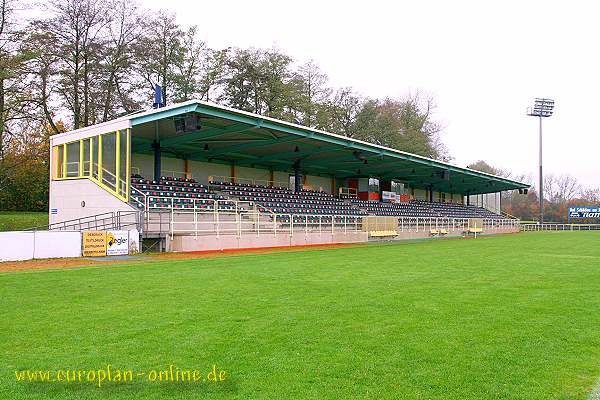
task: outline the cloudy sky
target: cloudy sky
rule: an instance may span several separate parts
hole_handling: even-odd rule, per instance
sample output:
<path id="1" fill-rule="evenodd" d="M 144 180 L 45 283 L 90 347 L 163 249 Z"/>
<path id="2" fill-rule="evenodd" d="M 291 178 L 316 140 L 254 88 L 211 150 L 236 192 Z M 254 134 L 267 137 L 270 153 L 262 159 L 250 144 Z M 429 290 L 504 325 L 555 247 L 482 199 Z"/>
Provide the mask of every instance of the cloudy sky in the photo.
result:
<path id="1" fill-rule="evenodd" d="M 480 159 L 515 172 L 530 174 L 537 180 L 538 160 L 538 120 L 525 114 L 535 97 L 548 97 L 556 100 L 555 116 L 544 120 L 544 172 L 575 175 L 585 186 L 600 187 L 599 139 L 596 109 L 600 92 L 599 22 L 600 3 L 592 1 L 427 1 L 289 1 L 228 1 L 142 0 L 144 5 L 153 9 L 165 8 L 176 13 L 180 22 L 186 25 L 197 24 L 202 37 L 212 48 L 237 47 L 277 47 L 300 61 L 315 60 L 328 75 L 333 86 L 351 86 L 364 95 L 373 97 L 398 96 L 417 90 L 435 97 L 437 105 L 435 118 L 444 125 L 443 140 L 449 149 L 455 164 L 463 166 Z"/>

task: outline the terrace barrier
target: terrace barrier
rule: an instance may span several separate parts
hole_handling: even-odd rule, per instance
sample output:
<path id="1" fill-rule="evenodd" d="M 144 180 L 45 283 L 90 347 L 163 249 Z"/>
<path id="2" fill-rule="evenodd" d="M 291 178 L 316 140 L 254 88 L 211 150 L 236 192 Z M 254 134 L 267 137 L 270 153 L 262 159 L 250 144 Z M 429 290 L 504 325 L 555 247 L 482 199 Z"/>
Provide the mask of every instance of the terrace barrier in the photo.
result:
<path id="1" fill-rule="evenodd" d="M 570 224 L 548 223 L 541 224 L 537 223 L 529 223 L 527 224 L 521 224 L 521 230 L 524 231 L 589 231 L 600 230 L 600 224 Z"/>
<path id="2" fill-rule="evenodd" d="M 249 203 L 229 200 L 215 200 L 205 199 L 201 207 L 195 201 L 190 208 L 173 208 L 167 209 L 153 208 L 151 203 L 144 213 L 144 232 L 152 234 L 185 235 L 192 235 L 196 237 L 204 235 L 240 235 L 253 234 L 259 236 L 263 234 L 300 234 L 313 233 L 326 234 L 371 231 L 390 230 L 389 221 L 378 227 L 379 219 L 363 215 L 301 214 L 278 214 Z M 403 232 L 426 233 L 436 229 L 458 234 L 470 231 L 469 218 L 398 217 L 395 231 Z M 510 219 L 482 219 L 482 231 L 513 231 L 519 228 L 519 221 Z"/>

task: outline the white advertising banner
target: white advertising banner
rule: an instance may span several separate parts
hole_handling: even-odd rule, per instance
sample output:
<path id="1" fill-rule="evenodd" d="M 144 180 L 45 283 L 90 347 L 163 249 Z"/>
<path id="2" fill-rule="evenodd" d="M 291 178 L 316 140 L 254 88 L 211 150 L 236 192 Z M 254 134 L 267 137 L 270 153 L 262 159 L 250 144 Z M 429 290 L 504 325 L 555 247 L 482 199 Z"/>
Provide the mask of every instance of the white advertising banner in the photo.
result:
<path id="1" fill-rule="evenodd" d="M 18 231 L 14 232 L 0 232 L 0 262 L 5 261 L 15 261 L 35 259 L 72 257 L 77 257 L 81 256 L 81 236 L 80 232 L 51 231 Z"/>
<path id="2" fill-rule="evenodd" d="M 129 231 L 107 231 L 106 240 L 107 247 L 106 248 L 106 256 L 121 255 L 125 255 L 129 254 Z"/>
<path id="3" fill-rule="evenodd" d="M 34 255 L 34 240 L 35 236 L 34 232 L 0 232 L 0 262 L 5 261 L 15 261 L 32 259 Z"/>
<path id="4" fill-rule="evenodd" d="M 35 245 L 34 258 L 38 259 L 49 258 L 76 257 L 81 257 L 81 232 L 49 231 L 35 231 Z"/>
<path id="5" fill-rule="evenodd" d="M 386 191 L 382 191 L 382 200 L 385 202 L 396 202 L 397 199 L 396 194 L 395 192 Z"/>
<path id="6" fill-rule="evenodd" d="M 129 253 L 131 254 L 135 254 L 140 252 L 140 235 L 137 229 L 133 229 L 129 231 Z"/>

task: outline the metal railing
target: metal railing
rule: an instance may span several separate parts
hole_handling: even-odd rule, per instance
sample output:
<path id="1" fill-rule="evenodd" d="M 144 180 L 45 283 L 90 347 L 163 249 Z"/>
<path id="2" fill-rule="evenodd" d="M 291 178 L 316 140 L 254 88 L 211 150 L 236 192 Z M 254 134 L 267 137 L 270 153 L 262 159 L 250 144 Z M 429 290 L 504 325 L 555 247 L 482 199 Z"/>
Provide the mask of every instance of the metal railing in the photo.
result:
<path id="1" fill-rule="evenodd" d="M 165 169 L 161 170 L 161 176 L 177 178 L 186 178 L 188 174 L 185 173 L 185 172 L 173 170 L 163 170 Z M 136 174 L 141 175 L 141 170 L 139 167 L 131 166 L 130 169 L 132 174 Z"/>
<path id="2" fill-rule="evenodd" d="M 147 210 L 148 198 L 147 200 L 148 195 L 144 192 L 141 191 L 132 185 L 130 187 L 131 192 L 129 197 L 130 203 L 131 203 L 138 208 L 140 208 L 143 210 Z M 138 200 L 136 195 L 141 195 L 143 200 L 142 201 Z M 135 194 L 136 196 L 132 196 L 132 194 Z"/>
<path id="3" fill-rule="evenodd" d="M 421 232 L 444 229 L 450 232 L 463 232 L 467 230 L 471 227 L 469 224 L 470 218 L 431 217 L 399 217 L 398 228 L 399 232 Z M 482 229 L 487 230 L 513 230 L 519 228 L 519 221 L 511 219 L 483 219 Z"/>
<path id="4" fill-rule="evenodd" d="M 357 199 L 358 197 L 358 190 L 354 188 L 344 187 L 339 187 L 338 192 L 339 198 L 344 199 Z"/>
<path id="5" fill-rule="evenodd" d="M 571 224 L 549 223 L 545 223 L 541 224 L 537 223 L 529 223 L 525 224 L 521 224 L 521 230 L 526 231 L 585 231 L 600 230 L 600 224 Z"/>
<path id="6" fill-rule="evenodd" d="M 258 235 L 284 233 L 291 235 L 302 233 L 332 234 L 336 232 L 352 232 L 363 231 L 364 218 L 369 218 L 369 224 L 364 228 L 370 231 L 390 231 L 389 222 L 382 221 L 380 226 L 377 217 L 362 215 L 302 214 L 279 214 L 255 204 L 244 207 L 238 201 L 227 200 L 195 199 L 190 208 L 174 208 L 174 199 L 170 198 L 171 202 L 169 208 L 154 207 L 150 202 L 144 214 L 144 229 L 146 233 L 177 235 L 193 235 L 197 237 L 203 235 L 231 235 L 254 234 Z M 467 232 L 471 227 L 469 218 L 411 217 L 399 217 L 393 224 L 393 230 L 399 232 L 411 232 L 420 233 L 443 230 L 450 232 Z M 481 219 L 483 231 L 512 230 L 519 229 L 520 221 L 509 219 Z M 197 206 L 195 201 L 202 201 L 202 207 Z M 209 206 L 205 205 L 207 201 L 213 201 Z M 222 207 L 220 203 L 228 203 Z"/>
<path id="7" fill-rule="evenodd" d="M 338 232 L 348 233 L 362 231 L 362 220 L 364 216 L 340 215 L 304 215 L 282 214 L 264 214 L 257 210 L 239 211 L 211 211 L 184 209 L 168 211 L 146 212 L 144 231 L 147 233 L 177 235 L 192 235 L 197 237 L 203 235 L 233 235 L 254 234 L 258 236 L 266 234 L 287 234 L 291 235 L 303 233 L 332 234 Z"/>
<path id="8" fill-rule="evenodd" d="M 168 211 L 172 210 L 177 211 L 206 211 L 210 212 L 229 211 L 245 211 L 249 208 L 253 207 L 250 202 L 222 199 L 174 197 L 169 196 L 147 195 L 144 196 L 144 209 L 149 211 L 152 210 L 164 210 Z M 192 207 L 178 207 L 178 205 L 190 205 Z M 185 199 L 187 202 L 180 202 Z M 243 206 L 247 203 L 247 208 Z M 141 203 L 136 200 L 137 204 Z"/>
<path id="9" fill-rule="evenodd" d="M 141 220 L 141 213 L 136 211 L 118 211 L 116 212 L 108 212 L 80 218 L 60 222 L 26 229 L 27 231 L 42 230 L 78 231 L 93 230 L 124 230 L 128 228 L 136 228 L 140 231 L 142 227 Z"/>
<path id="10" fill-rule="evenodd" d="M 226 182 L 238 184 L 247 184 L 255 186 L 274 187 L 281 187 L 290 189 L 291 187 L 290 182 L 282 181 L 268 180 L 245 178 L 234 177 L 228 176 L 209 176 L 208 179 L 209 182 Z"/>

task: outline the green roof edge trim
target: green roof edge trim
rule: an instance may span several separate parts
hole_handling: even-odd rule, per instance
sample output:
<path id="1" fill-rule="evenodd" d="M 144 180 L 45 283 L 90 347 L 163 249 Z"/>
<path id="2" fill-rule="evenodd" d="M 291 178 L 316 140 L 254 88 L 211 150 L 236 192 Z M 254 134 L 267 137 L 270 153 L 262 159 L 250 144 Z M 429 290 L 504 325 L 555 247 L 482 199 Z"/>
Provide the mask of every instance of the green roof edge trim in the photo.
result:
<path id="1" fill-rule="evenodd" d="M 362 141 L 268 117 L 198 100 L 192 100 L 187 102 L 173 105 L 163 109 L 158 109 L 130 116 L 131 125 L 134 126 L 191 112 L 195 112 L 240 123 L 251 125 L 255 127 L 268 129 L 305 138 L 309 138 L 355 150 L 369 152 L 375 155 L 385 156 L 401 160 L 408 161 L 427 166 L 488 180 L 510 186 L 514 189 L 529 189 L 530 185 L 520 182 L 467 168 L 457 166 L 422 156 Z"/>

